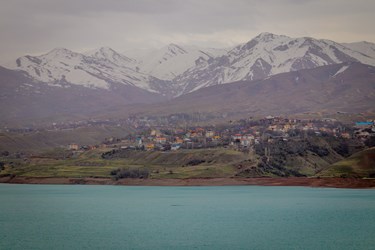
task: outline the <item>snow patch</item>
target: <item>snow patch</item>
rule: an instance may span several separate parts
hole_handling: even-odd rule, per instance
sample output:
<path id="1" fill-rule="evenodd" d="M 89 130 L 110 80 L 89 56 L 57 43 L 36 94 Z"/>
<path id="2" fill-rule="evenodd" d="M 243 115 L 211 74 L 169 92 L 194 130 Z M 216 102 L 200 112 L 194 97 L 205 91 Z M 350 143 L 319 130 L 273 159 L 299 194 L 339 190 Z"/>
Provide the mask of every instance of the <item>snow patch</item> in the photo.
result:
<path id="1" fill-rule="evenodd" d="M 331 77 L 335 77 L 340 74 L 347 70 L 349 67 L 350 66 L 346 65 L 342 67 Z"/>

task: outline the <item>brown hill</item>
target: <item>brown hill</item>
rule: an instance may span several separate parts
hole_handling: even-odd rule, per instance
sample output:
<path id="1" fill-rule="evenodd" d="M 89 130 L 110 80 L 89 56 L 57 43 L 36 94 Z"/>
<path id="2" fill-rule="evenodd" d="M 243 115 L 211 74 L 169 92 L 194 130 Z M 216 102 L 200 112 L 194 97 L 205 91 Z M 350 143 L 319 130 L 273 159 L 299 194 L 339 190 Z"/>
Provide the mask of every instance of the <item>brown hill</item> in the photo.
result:
<path id="1" fill-rule="evenodd" d="M 255 115 L 272 115 L 295 114 L 307 112 L 319 112 L 323 111 L 330 112 L 373 112 L 375 109 L 375 67 L 370 66 L 358 63 L 342 63 L 344 64 L 330 65 L 311 69 L 279 74 L 263 80 L 253 81 L 242 81 L 229 84 L 219 85 L 205 88 L 179 97 L 169 102 L 157 106 L 153 105 L 152 110 L 155 113 L 201 112 L 232 113 L 239 113 Z"/>
<path id="2" fill-rule="evenodd" d="M 116 110 L 123 112 L 132 108 L 130 106 L 139 103 L 150 103 L 159 102 L 166 99 L 164 97 L 133 86 L 128 86 L 120 84 L 112 84 L 111 89 L 107 90 L 106 89 L 90 88 L 59 82 L 64 87 L 50 85 L 33 81 L 20 71 L 9 70 L 0 66 L 0 125 L 16 126 L 18 125 L 33 124 L 34 122 L 55 121 L 67 119 L 84 119 Z"/>
<path id="3" fill-rule="evenodd" d="M 190 113 L 235 114 L 241 116 L 287 115 L 314 112 L 323 112 L 330 113 L 343 112 L 362 113 L 375 111 L 375 67 L 358 63 L 343 63 L 345 64 L 330 65 L 311 69 L 279 74 L 263 80 L 251 81 L 243 81 L 204 88 L 168 101 L 163 96 L 132 86 L 113 84 L 110 90 L 89 88 L 64 83 L 62 87 L 51 86 L 44 83 L 33 82 L 21 72 L 9 70 L 0 67 L 0 126 L 12 126 L 66 120 L 74 120 L 92 118 L 123 118 L 130 114 L 147 114 L 160 115 L 178 113 Z"/>

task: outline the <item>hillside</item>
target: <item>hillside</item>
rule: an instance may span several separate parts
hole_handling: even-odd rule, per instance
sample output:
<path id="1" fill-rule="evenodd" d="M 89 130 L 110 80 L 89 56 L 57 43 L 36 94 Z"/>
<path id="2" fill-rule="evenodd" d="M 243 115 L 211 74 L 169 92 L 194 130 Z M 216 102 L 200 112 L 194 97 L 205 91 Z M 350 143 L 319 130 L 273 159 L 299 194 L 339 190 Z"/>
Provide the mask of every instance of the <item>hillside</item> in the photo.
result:
<path id="1" fill-rule="evenodd" d="M 63 82 L 58 83 L 63 87 L 51 86 L 31 80 L 27 75 L 21 72 L 0 68 L 0 113 L 1 117 L 0 124 L 4 126 L 17 126 L 39 124 L 47 121 L 52 122 L 98 118 L 102 119 L 113 118 L 123 118 L 131 114 L 165 115 L 179 113 L 209 113 L 218 117 L 222 115 L 257 116 L 298 114 L 315 112 L 333 114 L 338 112 L 361 113 L 373 113 L 375 105 L 375 67 L 358 63 L 345 63 L 318 67 L 311 69 L 279 74 L 262 80 L 252 81 L 243 81 L 204 88 L 168 101 L 166 97 L 136 87 L 119 84 L 112 84 L 110 89 L 88 88 Z"/>
<path id="2" fill-rule="evenodd" d="M 97 127 L 84 127 L 72 129 L 43 131 L 18 133 L 14 132 L 8 132 L 0 133 L 0 151 L 34 153 L 38 153 L 50 150 L 56 148 L 66 148 L 69 144 L 74 143 L 81 145 L 95 145 L 99 144 L 107 138 L 114 137 L 124 137 L 134 130 L 128 127 L 102 126 Z"/>
<path id="3" fill-rule="evenodd" d="M 0 148 L 0 160 L 4 166 L 2 174 L 13 174 L 18 176 L 31 177 L 111 177 L 111 171 L 118 169 L 141 169 L 149 172 L 149 177 L 158 179 L 163 178 L 171 179 L 182 178 L 243 178 L 266 177 L 311 177 L 326 170 L 330 165 L 343 159 L 337 150 L 328 137 L 317 137 L 305 139 L 280 140 L 275 143 L 263 143 L 255 145 L 254 151 L 248 150 L 239 151 L 232 147 L 222 147 L 195 149 L 182 149 L 175 151 L 162 151 L 158 150 L 148 151 L 117 147 L 107 148 L 103 147 L 76 151 L 68 150 L 64 147 L 54 148 L 58 143 L 70 143 L 74 139 L 73 134 L 49 133 L 37 134 L 32 138 L 12 137 L 0 138 L 8 146 L 7 150 Z M 92 130 L 76 130 L 77 141 L 81 133 L 93 134 L 87 139 L 94 140 L 111 132 L 121 134 L 121 129 L 116 130 L 97 130 L 97 134 Z M 19 144 L 25 143 L 14 152 L 9 146 Z M 272 154 L 265 156 L 265 147 Z M 47 137 L 37 142 L 35 137 Z M 39 147 L 39 151 L 29 149 L 33 149 Z M 53 139 L 55 135 L 60 139 Z M 26 153 L 20 153 L 21 149 Z"/>
<path id="4" fill-rule="evenodd" d="M 371 178 L 375 178 L 375 148 L 370 148 L 355 154 L 330 166 L 326 169 L 318 174 L 318 176 L 327 177 L 348 177 Z"/>
<path id="5" fill-rule="evenodd" d="M 102 114 L 109 112 L 122 110 L 124 112 L 129 109 L 132 104 L 160 102 L 166 98 L 162 96 L 133 86 L 128 86 L 120 84 L 113 84 L 110 89 L 94 88 L 89 88 L 64 82 L 59 82 L 59 86 L 51 86 L 44 83 L 35 82 L 22 72 L 10 70 L 0 67 L 0 125 L 5 126 L 31 125 L 48 121 L 57 121 L 86 119 L 95 115 Z"/>
<path id="6" fill-rule="evenodd" d="M 344 112 L 352 112 L 356 113 L 367 112 L 374 112 L 375 102 L 375 67 L 370 66 L 358 63 L 346 63 L 342 64 L 323 66 L 311 69 L 279 74 L 262 80 L 254 81 L 241 81 L 233 83 L 204 88 L 177 98 L 163 105 L 152 108 L 158 113 L 197 112 L 224 113 L 240 113 L 244 115 L 272 115 L 295 114 L 307 112 L 325 112 L 329 113 Z"/>

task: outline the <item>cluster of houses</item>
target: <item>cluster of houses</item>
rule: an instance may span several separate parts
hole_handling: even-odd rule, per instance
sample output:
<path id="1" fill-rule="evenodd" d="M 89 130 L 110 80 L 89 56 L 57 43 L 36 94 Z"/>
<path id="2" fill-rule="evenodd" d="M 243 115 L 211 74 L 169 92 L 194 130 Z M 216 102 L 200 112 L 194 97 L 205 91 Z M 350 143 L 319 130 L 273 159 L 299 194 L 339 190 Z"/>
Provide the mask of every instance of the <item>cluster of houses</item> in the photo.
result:
<path id="1" fill-rule="evenodd" d="M 137 136 L 135 140 L 137 147 L 148 151 L 155 150 L 160 150 L 164 151 L 169 150 L 177 150 L 181 148 L 187 148 L 194 149 L 192 148 L 212 147 L 217 145 L 221 138 L 219 135 L 212 130 L 199 127 L 185 131 L 182 129 L 175 129 L 166 133 L 163 133 L 162 130 L 152 128 L 148 136 Z M 123 148 L 127 148 L 124 145 Z"/>
<path id="2" fill-rule="evenodd" d="M 110 138 L 106 139 L 99 147 L 113 147 L 125 149 L 142 150 L 152 151 L 157 150 L 164 151 L 184 149 L 210 148 L 219 147 L 228 147 L 238 149 L 248 149 L 257 144 L 264 142 L 271 143 L 276 140 L 289 140 L 309 136 L 331 136 L 340 137 L 346 139 L 355 139 L 356 137 L 371 136 L 375 135 L 374 123 L 366 122 L 366 129 L 364 129 L 364 124 L 356 124 L 356 126 L 348 127 L 332 119 L 310 120 L 303 120 L 269 116 L 262 119 L 256 120 L 250 119 L 231 122 L 226 125 L 209 126 L 207 127 L 194 126 L 187 128 L 176 127 L 170 126 L 140 127 L 134 135 L 130 135 L 122 139 Z M 68 148 L 72 150 L 83 149 L 92 149 L 94 146 L 88 146 L 80 147 L 76 144 L 71 144 Z M 374 135 L 367 130 L 370 128 L 374 130 Z M 359 125 L 361 130 L 357 130 Z"/>
<path id="3" fill-rule="evenodd" d="M 375 120 L 373 121 L 366 121 L 356 122 L 355 126 L 354 137 L 362 141 L 363 142 L 367 140 L 371 137 L 375 136 Z"/>

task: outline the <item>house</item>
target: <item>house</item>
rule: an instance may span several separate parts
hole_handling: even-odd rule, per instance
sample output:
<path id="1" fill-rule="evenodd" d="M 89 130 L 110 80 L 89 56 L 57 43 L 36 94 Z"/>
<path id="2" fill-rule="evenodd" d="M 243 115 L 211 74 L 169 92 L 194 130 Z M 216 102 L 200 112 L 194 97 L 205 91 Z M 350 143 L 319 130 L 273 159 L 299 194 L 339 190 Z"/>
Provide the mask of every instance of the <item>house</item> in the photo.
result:
<path id="1" fill-rule="evenodd" d="M 254 140 L 254 136 L 250 134 L 245 134 L 247 135 L 242 136 L 241 140 L 250 140 L 248 141 Z"/>
<path id="2" fill-rule="evenodd" d="M 198 133 L 194 131 L 190 133 L 192 134 L 189 136 L 193 138 L 198 137 Z"/>
<path id="3" fill-rule="evenodd" d="M 342 134 L 341 132 L 341 137 L 346 139 L 350 139 L 351 137 L 349 133 L 347 132 L 343 132 Z"/>
<path id="4" fill-rule="evenodd" d="M 355 125 L 357 128 L 370 128 L 373 124 L 374 126 L 374 122 L 370 121 L 362 121 L 360 122 L 356 122 Z"/>
<path id="5" fill-rule="evenodd" d="M 68 145 L 68 149 L 71 150 L 78 150 L 79 148 L 78 144 L 74 143 L 72 143 Z"/>
<path id="6" fill-rule="evenodd" d="M 210 130 L 207 130 L 205 134 L 205 137 L 208 138 L 212 138 L 214 135 L 215 134 L 214 131 Z"/>
<path id="7" fill-rule="evenodd" d="M 147 144 L 146 145 L 146 149 L 147 151 L 151 151 L 155 149 L 155 144 L 151 143 Z"/>
<path id="8" fill-rule="evenodd" d="M 292 130 L 292 128 L 291 124 L 284 124 L 282 131 L 284 132 L 288 132 L 291 128 Z"/>
<path id="9" fill-rule="evenodd" d="M 183 139 L 176 137 L 175 140 L 176 143 L 181 144 L 183 143 Z"/>
<path id="10" fill-rule="evenodd" d="M 277 125 L 270 125 L 268 128 L 268 130 L 275 131 L 277 130 Z"/>
<path id="11" fill-rule="evenodd" d="M 141 145 L 143 144 L 142 138 L 141 137 L 137 137 L 139 138 L 136 138 L 136 144 L 140 146 Z"/>
<path id="12" fill-rule="evenodd" d="M 243 146 L 247 146 L 246 147 L 251 145 L 252 141 L 251 143 L 251 140 L 246 139 L 242 139 L 241 141 L 241 145 Z"/>
<path id="13" fill-rule="evenodd" d="M 171 150 L 176 150 L 180 149 L 181 145 L 182 144 L 176 143 L 175 143 L 171 145 Z"/>
<path id="14" fill-rule="evenodd" d="M 240 134 L 234 134 L 236 135 L 232 135 L 232 139 L 235 140 L 241 140 L 242 139 L 242 135 Z"/>
<path id="15" fill-rule="evenodd" d="M 215 140 L 220 140 L 222 138 L 218 135 L 216 135 L 212 138 Z"/>
<path id="16" fill-rule="evenodd" d="M 164 137 L 159 137 L 155 138 L 156 143 L 163 144 L 165 144 L 167 141 L 168 140 Z"/>

